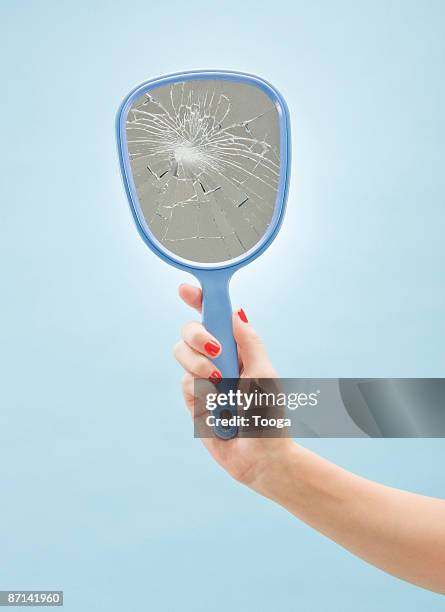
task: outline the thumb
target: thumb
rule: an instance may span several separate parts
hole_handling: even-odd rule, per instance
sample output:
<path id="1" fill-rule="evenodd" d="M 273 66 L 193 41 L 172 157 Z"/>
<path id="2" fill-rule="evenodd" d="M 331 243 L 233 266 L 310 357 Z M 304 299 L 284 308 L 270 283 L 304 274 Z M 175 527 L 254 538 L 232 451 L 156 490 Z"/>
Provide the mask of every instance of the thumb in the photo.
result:
<path id="1" fill-rule="evenodd" d="M 248 321 L 247 317 L 243 309 L 239 309 L 233 313 L 232 317 L 233 323 L 233 334 L 238 347 L 238 351 L 242 366 L 242 375 L 249 378 L 275 378 L 277 375 L 269 359 L 268 355 L 260 337 Z"/>

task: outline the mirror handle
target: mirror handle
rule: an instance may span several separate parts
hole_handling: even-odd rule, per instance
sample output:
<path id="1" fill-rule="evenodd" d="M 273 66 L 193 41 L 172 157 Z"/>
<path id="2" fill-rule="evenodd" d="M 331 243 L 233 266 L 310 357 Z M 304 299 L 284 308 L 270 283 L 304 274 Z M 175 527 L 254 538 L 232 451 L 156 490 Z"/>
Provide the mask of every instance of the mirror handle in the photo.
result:
<path id="1" fill-rule="evenodd" d="M 223 379 L 217 386 L 218 390 L 225 393 L 232 387 L 236 386 L 239 372 L 237 348 L 232 329 L 232 309 L 229 292 L 229 284 L 233 271 L 223 270 L 200 270 L 197 276 L 203 290 L 203 323 L 206 328 L 218 341 L 221 345 L 222 349 L 221 355 L 212 361 L 220 372 Z M 217 426 L 214 430 L 217 436 L 224 439 L 233 438 L 237 432 L 237 427 L 224 428 Z M 232 416 L 237 415 L 236 408 L 226 408 L 215 409 L 214 413 L 217 418 L 219 412 L 230 410 Z"/>

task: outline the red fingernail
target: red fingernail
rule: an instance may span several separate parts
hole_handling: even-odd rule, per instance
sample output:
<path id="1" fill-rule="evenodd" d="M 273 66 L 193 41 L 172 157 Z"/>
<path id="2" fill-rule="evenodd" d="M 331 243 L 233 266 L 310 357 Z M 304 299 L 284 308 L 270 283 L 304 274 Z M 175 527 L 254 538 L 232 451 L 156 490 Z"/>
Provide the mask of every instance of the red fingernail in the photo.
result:
<path id="1" fill-rule="evenodd" d="M 220 349 L 220 348 L 219 344 L 213 341 L 209 341 L 205 343 L 204 347 L 207 353 L 211 356 L 215 356 L 219 353 Z"/>
<path id="2" fill-rule="evenodd" d="M 222 377 L 220 373 L 216 370 L 209 376 L 209 380 L 214 383 L 219 383 L 222 379 Z"/>
<path id="3" fill-rule="evenodd" d="M 243 322 L 248 323 L 248 319 L 243 309 L 242 308 L 237 311 L 239 317 Z"/>

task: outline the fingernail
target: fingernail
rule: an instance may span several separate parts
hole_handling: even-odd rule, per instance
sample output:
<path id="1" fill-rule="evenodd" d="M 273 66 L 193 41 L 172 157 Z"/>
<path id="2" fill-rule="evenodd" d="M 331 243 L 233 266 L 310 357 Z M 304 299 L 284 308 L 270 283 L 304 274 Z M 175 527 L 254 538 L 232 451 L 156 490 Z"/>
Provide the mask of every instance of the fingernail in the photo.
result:
<path id="1" fill-rule="evenodd" d="M 212 372 L 213 373 L 209 376 L 209 380 L 214 383 L 219 383 L 222 379 L 222 377 L 220 373 L 216 370 Z"/>
<path id="2" fill-rule="evenodd" d="M 206 352 L 211 356 L 215 356 L 219 353 L 220 349 L 220 348 L 219 344 L 213 341 L 209 341 L 205 343 L 204 347 Z"/>
<path id="3" fill-rule="evenodd" d="M 248 323 L 248 319 L 243 309 L 242 308 L 238 310 L 237 313 L 239 317 L 243 322 Z"/>

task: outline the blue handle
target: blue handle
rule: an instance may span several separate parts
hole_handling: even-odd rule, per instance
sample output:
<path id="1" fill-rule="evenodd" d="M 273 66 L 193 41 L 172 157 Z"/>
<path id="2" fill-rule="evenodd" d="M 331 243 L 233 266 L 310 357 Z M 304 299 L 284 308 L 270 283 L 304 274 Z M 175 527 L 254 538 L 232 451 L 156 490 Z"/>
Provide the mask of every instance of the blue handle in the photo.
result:
<path id="1" fill-rule="evenodd" d="M 221 355 L 212 361 L 221 373 L 223 380 L 218 384 L 217 389 L 222 392 L 226 393 L 234 386 L 233 382 L 226 379 L 239 379 L 239 372 L 237 348 L 233 335 L 232 322 L 232 310 L 229 293 L 229 284 L 232 273 L 225 270 L 214 270 L 208 271 L 200 270 L 197 276 L 201 284 L 203 292 L 203 323 L 206 328 L 218 341 L 221 345 L 222 349 Z M 224 439 L 233 438 L 237 433 L 237 426 L 227 428 L 217 425 L 214 430 L 217 436 Z M 231 416 L 236 416 L 236 408 L 226 407 L 214 409 L 213 413 L 217 419 L 221 412 L 229 410 Z"/>
<path id="2" fill-rule="evenodd" d="M 237 347 L 233 336 L 232 323 L 232 310 L 228 287 L 230 278 L 226 271 L 214 270 L 204 275 L 200 275 L 199 279 L 203 290 L 203 323 L 206 328 L 218 341 L 222 347 L 221 355 L 213 360 L 214 363 L 221 373 L 224 379 L 231 378 L 239 378 L 239 373 Z"/>

